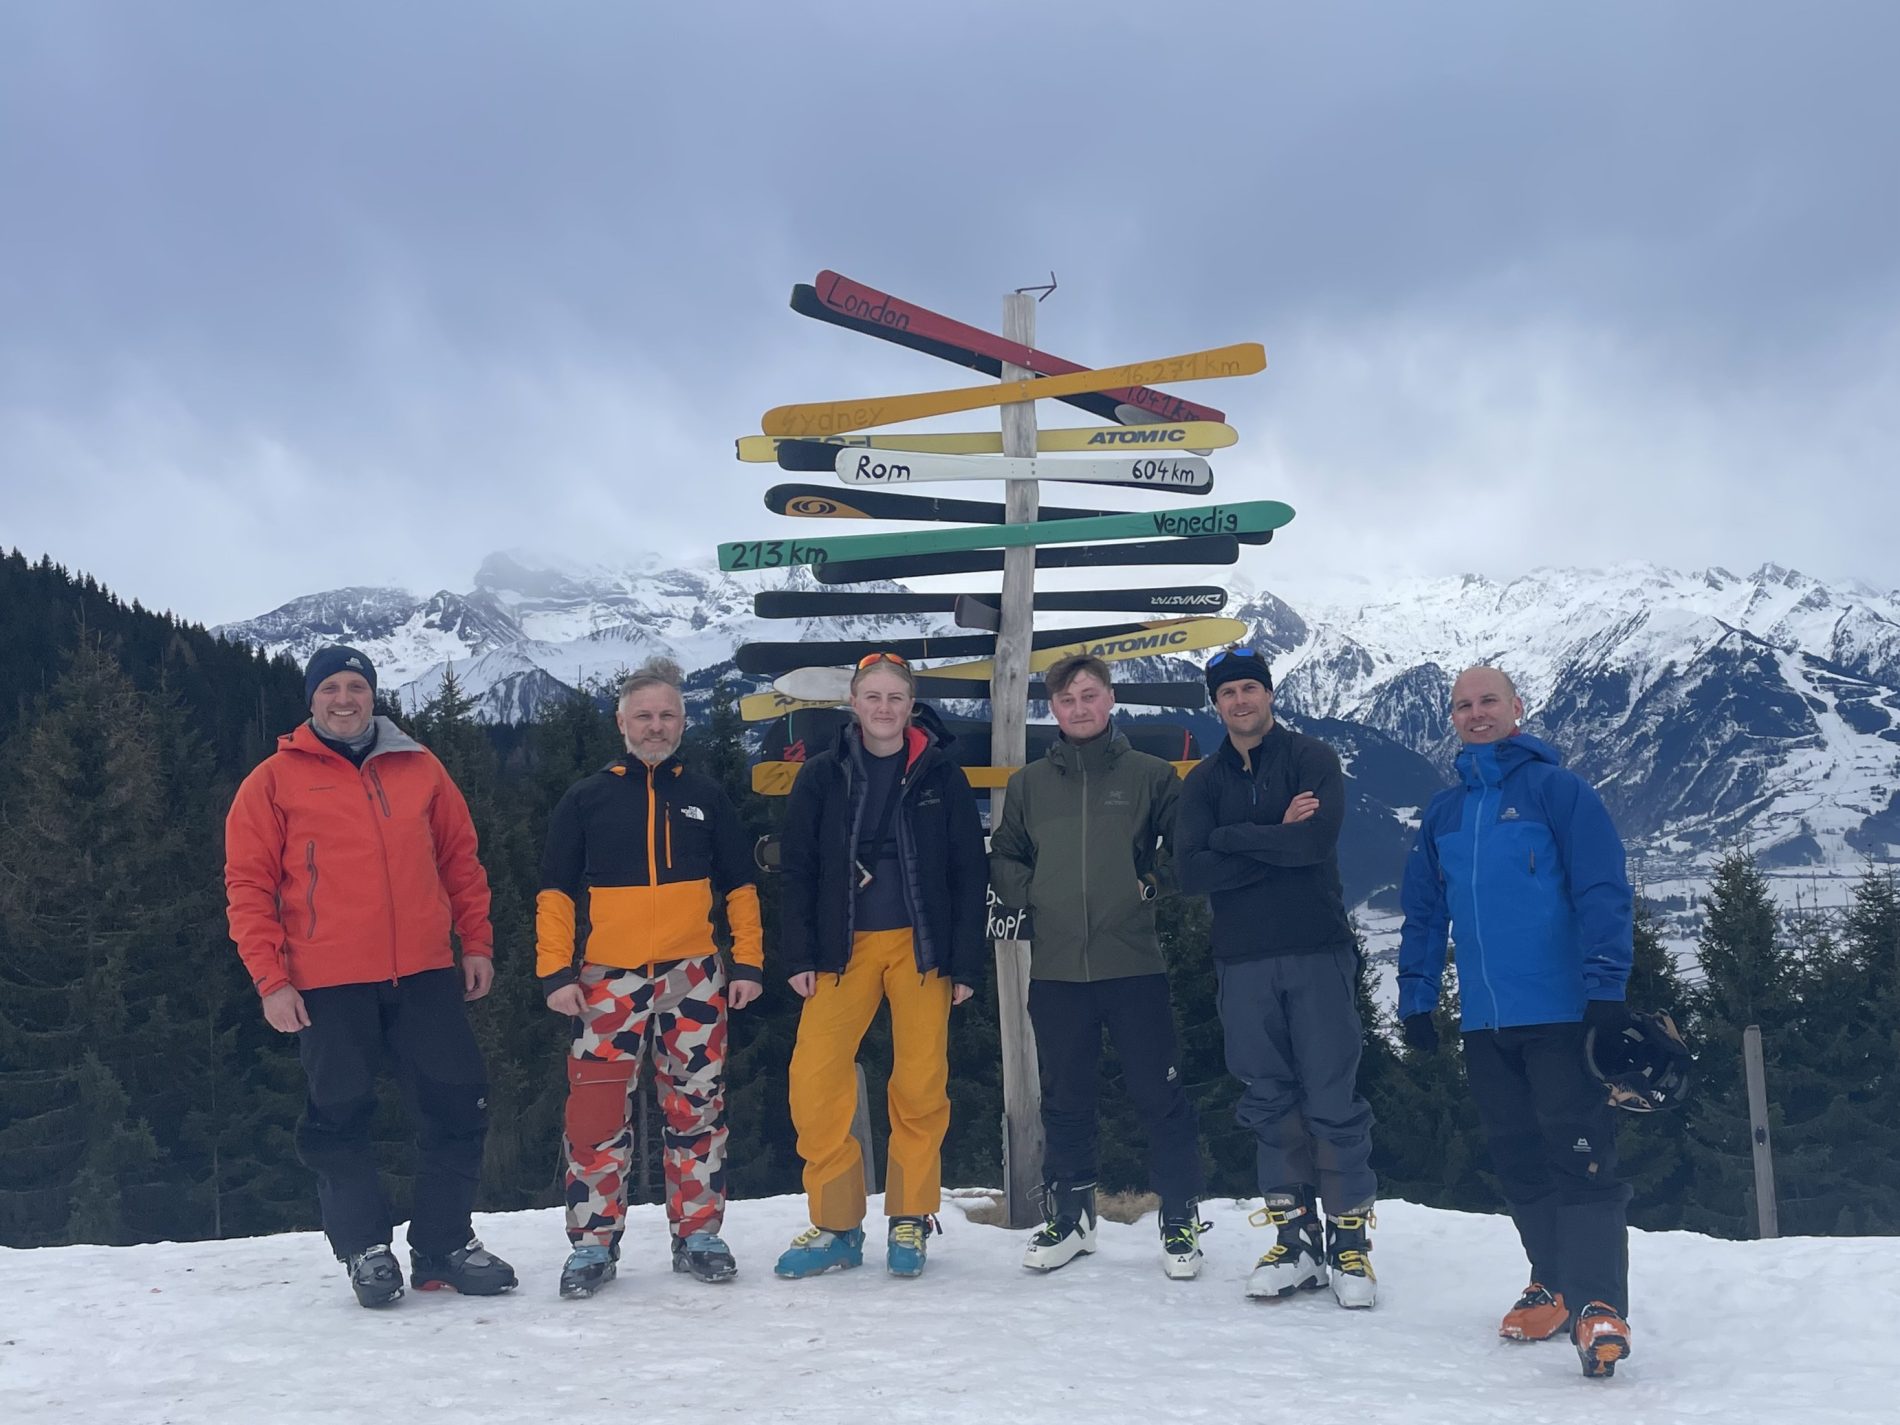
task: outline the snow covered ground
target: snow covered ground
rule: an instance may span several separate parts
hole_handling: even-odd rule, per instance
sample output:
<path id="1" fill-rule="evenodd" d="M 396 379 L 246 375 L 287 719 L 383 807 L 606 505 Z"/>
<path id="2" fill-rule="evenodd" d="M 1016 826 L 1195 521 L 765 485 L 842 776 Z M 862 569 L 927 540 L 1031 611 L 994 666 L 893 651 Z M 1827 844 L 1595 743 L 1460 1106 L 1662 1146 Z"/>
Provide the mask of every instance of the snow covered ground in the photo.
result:
<path id="1" fill-rule="evenodd" d="M 1679 1233 L 1636 1235 L 1632 1250 L 1634 1354 L 1612 1382 L 1585 1382 L 1566 1344 L 1504 1345 L 1492 1333 L 1524 1276 L 1507 1220 L 1386 1203 L 1375 1239 L 1383 1301 L 1372 1313 L 1346 1313 L 1318 1294 L 1287 1303 L 1247 1303 L 1240 1286 L 1265 1235 L 1246 1226 L 1246 1203 L 1209 1202 L 1208 1267 L 1198 1282 L 1168 1282 L 1158 1269 L 1154 1221 L 1104 1226 L 1099 1254 L 1043 1279 L 1017 1266 L 1024 1235 L 971 1223 L 949 1206 L 924 1279 L 894 1280 L 880 1265 L 795 1284 L 772 1278 L 771 1261 L 804 1221 L 802 1198 L 734 1203 L 725 1232 L 742 1266 L 738 1281 L 715 1288 L 669 1273 L 659 1208 L 635 1208 L 619 1281 L 590 1302 L 561 1302 L 554 1285 L 565 1247 L 556 1211 L 487 1216 L 477 1223 L 484 1240 L 523 1272 L 523 1287 L 499 1300 L 412 1293 L 381 1313 L 359 1309 L 320 1238 L 310 1233 L 213 1244 L 0 1251 L 0 1418 L 8 1422 L 272 1422 L 357 1421 L 608 1422 L 731 1419 L 862 1422 L 1229 1421 L 1419 1425 L 1741 1422 L 1811 1425 L 1896 1419 L 1900 1364 L 1890 1325 L 1900 1314 L 1900 1240 L 1852 1239 L 1727 1243 Z"/>

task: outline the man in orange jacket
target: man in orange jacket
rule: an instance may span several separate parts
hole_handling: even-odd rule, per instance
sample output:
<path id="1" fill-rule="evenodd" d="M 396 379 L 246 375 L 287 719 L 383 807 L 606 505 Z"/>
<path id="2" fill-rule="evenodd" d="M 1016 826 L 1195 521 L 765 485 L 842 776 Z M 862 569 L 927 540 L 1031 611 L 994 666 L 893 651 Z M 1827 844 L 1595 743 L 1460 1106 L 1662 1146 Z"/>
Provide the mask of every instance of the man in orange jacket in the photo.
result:
<path id="1" fill-rule="evenodd" d="M 550 818 L 537 905 L 537 972 L 548 1008 L 573 1018 L 565 1121 L 567 1233 L 572 1249 L 559 1284 L 563 1297 L 590 1297 L 616 1275 L 633 1144 L 629 1111 L 643 1055 L 651 1048 L 665 1122 L 663 1161 L 674 1270 L 711 1282 L 730 1280 L 737 1268 L 719 1233 L 725 1204 L 725 1080 L 727 1009 L 748 1005 L 762 990 L 762 942 L 755 870 L 743 824 L 716 782 L 685 767 L 676 755 L 685 725 L 677 664 L 655 659 L 624 683 L 616 712 L 627 754 L 571 787 Z M 721 962 L 710 916 L 717 896 L 732 934 L 731 966 Z M 584 904 L 589 929 L 580 966 L 575 968 L 577 910 Z"/>
<path id="2" fill-rule="evenodd" d="M 375 669 L 366 654 L 332 645 L 314 653 L 305 672 L 310 715 L 241 785 L 226 820 L 226 876 L 229 928 L 273 1028 L 296 1036 L 309 1094 L 296 1136 L 300 1159 L 317 1173 L 324 1230 L 362 1305 L 380 1306 L 403 1294 L 403 1275 L 390 1249 L 394 1216 L 380 1184 L 370 1135 L 379 1062 L 388 1056 L 420 1140 L 409 1236 L 413 1285 L 487 1296 L 515 1286 L 515 1272 L 473 1237 L 471 1220 L 486 1132 L 486 1074 L 463 1002 L 487 995 L 493 979 L 489 889 L 466 803 L 440 762 L 387 718 L 374 715 Z M 451 944 L 451 929 L 462 942 L 459 969 Z"/>

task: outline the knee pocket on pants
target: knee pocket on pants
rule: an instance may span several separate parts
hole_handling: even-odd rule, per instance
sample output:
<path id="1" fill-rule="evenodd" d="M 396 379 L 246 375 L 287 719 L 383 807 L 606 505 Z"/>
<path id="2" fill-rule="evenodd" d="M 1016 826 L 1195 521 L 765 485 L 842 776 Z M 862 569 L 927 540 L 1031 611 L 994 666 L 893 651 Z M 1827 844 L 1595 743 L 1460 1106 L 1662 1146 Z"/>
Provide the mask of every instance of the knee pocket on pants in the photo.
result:
<path id="1" fill-rule="evenodd" d="M 636 1060 L 605 1062 L 570 1058 L 567 1065 L 568 1089 L 564 1119 L 565 1132 L 571 1143 L 589 1146 L 606 1142 L 626 1126 L 632 1079 L 636 1068 Z"/>
<path id="2" fill-rule="evenodd" d="M 481 1133 L 487 1126 L 487 1085 L 483 1083 L 449 1083 L 424 1077 L 415 1081 L 415 1098 L 423 1123 L 424 1136 L 455 1138 Z"/>

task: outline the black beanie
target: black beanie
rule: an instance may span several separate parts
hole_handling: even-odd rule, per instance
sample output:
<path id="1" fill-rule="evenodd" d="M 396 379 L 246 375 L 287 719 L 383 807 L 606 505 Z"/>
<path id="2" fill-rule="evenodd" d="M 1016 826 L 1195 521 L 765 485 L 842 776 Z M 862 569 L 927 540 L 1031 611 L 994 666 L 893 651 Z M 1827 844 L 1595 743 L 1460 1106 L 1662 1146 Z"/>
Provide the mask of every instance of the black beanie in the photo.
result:
<path id="1" fill-rule="evenodd" d="M 313 703 L 315 691 L 324 680 L 341 672 L 356 672 L 366 679 L 374 695 L 377 685 L 377 677 L 373 663 L 366 655 L 351 647 L 340 645 L 330 645 L 317 650 L 310 658 L 305 671 L 306 707 Z"/>
<path id="2" fill-rule="evenodd" d="M 1206 667 L 1205 675 L 1210 701 L 1214 698 L 1223 683 L 1250 678 L 1259 682 L 1269 691 L 1273 688 L 1271 670 L 1265 659 L 1255 650 L 1243 648 L 1228 649 Z"/>

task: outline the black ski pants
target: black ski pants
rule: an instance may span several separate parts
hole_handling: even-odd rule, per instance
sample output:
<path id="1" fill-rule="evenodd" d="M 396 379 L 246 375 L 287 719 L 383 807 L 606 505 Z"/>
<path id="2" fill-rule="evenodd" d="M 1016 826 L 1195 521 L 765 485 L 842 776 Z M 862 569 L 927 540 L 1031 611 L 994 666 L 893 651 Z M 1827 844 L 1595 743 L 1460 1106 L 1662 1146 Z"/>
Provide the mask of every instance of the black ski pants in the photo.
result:
<path id="1" fill-rule="evenodd" d="M 1171 1208 L 1199 1198 L 1204 1187 L 1195 1115 L 1179 1073 L 1168 984 L 1165 975 L 1156 974 L 1087 982 L 1032 980 L 1027 1001 L 1037 1043 L 1045 1140 L 1043 1178 L 1047 1185 L 1096 1182 L 1101 1044 L 1105 1028 L 1121 1060 L 1130 1097 L 1145 1123 L 1151 1186 Z"/>
<path id="2" fill-rule="evenodd" d="M 1217 960 L 1218 1011 L 1223 1027 L 1227 1068 L 1245 1087 L 1235 1109 L 1236 1122 L 1255 1133 L 1257 1182 L 1263 1197 L 1304 1187 L 1317 1190 L 1327 1212 L 1337 1215 L 1364 1209 L 1376 1196 L 1378 1182 L 1370 1166 L 1372 1111 L 1355 1087 L 1363 1043 L 1363 1026 L 1356 1006 L 1357 951 L 1346 949 L 1230 962 Z"/>
<path id="3" fill-rule="evenodd" d="M 1490 1157 L 1529 1261 L 1532 1279 L 1561 1294 L 1573 1313 L 1592 1301 L 1602 1301 L 1627 1317 L 1627 1189 L 1618 1177 L 1614 1113 L 1603 1085 L 1590 1074 L 1584 1061 L 1582 1024 L 1526 1025 L 1464 1034 L 1465 1067 L 1474 1102 L 1487 1137 Z"/>
<path id="4" fill-rule="evenodd" d="M 379 1066 L 388 1060 L 418 1138 L 418 1164 L 410 1215 L 409 1245 L 418 1253 L 436 1257 L 463 1247 L 472 1237 L 471 1219 L 485 1143 L 487 1086 L 482 1058 L 468 1021 L 460 969 L 452 967 L 410 975 L 396 981 L 320 988 L 302 992 L 310 1024 L 296 1035 L 308 1086 L 307 1104 L 296 1134 L 300 1160 L 317 1174 L 323 1229 L 339 1260 L 373 1245 L 389 1243 L 396 1220 L 380 1181 L 371 1134 Z"/>

